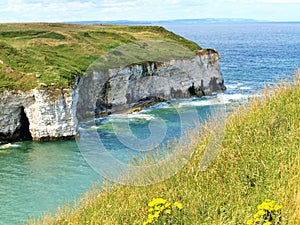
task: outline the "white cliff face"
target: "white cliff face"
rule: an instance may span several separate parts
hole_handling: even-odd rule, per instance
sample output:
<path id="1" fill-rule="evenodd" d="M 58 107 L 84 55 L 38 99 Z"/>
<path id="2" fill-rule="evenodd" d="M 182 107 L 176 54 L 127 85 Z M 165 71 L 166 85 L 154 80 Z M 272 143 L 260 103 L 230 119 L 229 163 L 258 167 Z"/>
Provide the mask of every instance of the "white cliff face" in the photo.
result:
<path id="1" fill-rule="evenodd" d="M 1 99 L 0 104 L 1 111 L 0 114 L 0 137 L 2 140 L 19 138 L 24 131 L 22 125 L 24 118 L 22 120 L 22 107 L 24 110 L 23 114 L 25 114 L 29 123 L 29 130 L 33 140 L 52 140 L 52 139 L 68 137 L 76 135 L 77 129 L 76 108 L 73 103 L 76 101 L 76 95 L 70 90 L 59 91 L 58 95 L 53 96 L 53 94 L 43 90 L 34 89 L 28 92 L 21 92 L 15 93 L 6 91 L 6 92 L 0 94 Z"/>
<path id="2" fill-rule="evenodd" d="M 48 92 L 44 91 L 39 91 L 35 89 L 33 93 L 35 97 L 35 104 L 32 104 L 25 109 L 25 113 L 26 113 L 30 123 L 30 131 L 32 135 L 33 139 L 50 139 L 60 137 L 67 137 L 76 135 L 77 129 L 76 108 L 73 103 L 73 101 L 76 102 L 75 95 L 69 90 L 61 90 L 59 94 L 55 98 L 51 97 Z"/>
<path id="3" fill-rule="evenodd" d="M 74 137 L 77 133 L 78 123 L 77 118 L 81 119 L 86 117 L 92 113 L 105 114 L 130 109 L 131 107 L 147 105 L 147 102 L 163 101 L 168 99 L 207 95 L 224 89 L 223 80 L 219 66 L 220 55 L 215 50 L 201 50 L 195 57 L 191 58 L 171 60 L 164 62 L 147 62 L 136 64 L 121 68 L 109 69 L 110 70 L 95 69 L 86 76 L 80 78 L 74 89 L 57 90 L 51 91 L 34 89 L 27 92 L 19 92 L 6 91 L 0 94 L 0 141 L 19 138 L 27 132 L 31 135 L 33 140 L 54 140 L 60 138 Z"/>
<path id="4" fill-rule="evenodd" d="M 79 89 L 79 100 L 78 109 L 79 117 L 83 117 L 86 111 L 95 112 L 101 114 L 112 113 L 133 107 L 138 103 L 149 102 L 150 100 L 157 101 L 161 101 L 176 98 L 184 98 L 194 96 L 210 95 L 213 92 L 219 91 L 224 89 L 223 80 L 220 70 L 219 63 L 220 56 L 215 50 L 207 49 L 199 51 L 195 57 L 191 58 L 171 60 L 164 62 L 146 62 L 132 65 L 122 68 L 103 70 L 101 68 L 95 69 L 88 75 L 82 78 L 78 85 Z"/>
<path id="5" fill-rule="evenodd" d="M 22 107 L 26 105 L 30 105 L 34 101 L 34 97 L 29 93 L 20 92 L 14 93 L 6 91 L 5 92 L 0 94 L 0 138 L 2 139 L 9 138 L 14 138 L 18 136 L 17 131 L 21 126 L 21 115 Z"/>

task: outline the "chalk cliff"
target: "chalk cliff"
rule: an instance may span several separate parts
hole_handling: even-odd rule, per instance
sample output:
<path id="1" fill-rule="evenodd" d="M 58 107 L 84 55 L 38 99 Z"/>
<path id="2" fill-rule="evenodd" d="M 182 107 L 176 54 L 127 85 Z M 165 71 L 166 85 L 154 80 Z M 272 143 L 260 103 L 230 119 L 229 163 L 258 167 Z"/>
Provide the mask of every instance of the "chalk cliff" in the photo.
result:
<path id="1" fill-rule="evenodd" d="M 210 95 L 213 92 L 224 90 L 223 80 L 219 64 L 220 55 L 215 50 L 209 49 L 198 50 L 196 56 L 189 58 L 177 59 L 161 62 L 145 62 L 133 64 L 123 67 L 111 69 L 96 69 L 90 70 L 86 76 L 79 77 L 73 89 L 65 89 L 53 91 L 34 89 L 26 92 L 18 91 L 5 91 L 0 94 L 0 141 L 21 138 L 31 138 L 34 140 L 52 140 L 60 138 L 70 138 L 76 136 L 78 125 L 78 120 L 85 118 L 87 114 L 93 113 L 105 115 L 119 111 L 124 111 L 134 108 L 140 108 L 150 103 L 158 101 L 162 101 L 174 98 L 184 98 L 194 96 Z"/>
<path id="2" fill-rule="evenodd" d="M 65 138 L 75 136 L 77 131 L 76 106 L 76 100 L 77 96 L 74 90 L 57 90 L 56 93 L 34 89 L 27 92 L 22 92 L 20 91 L 16 92 L 6 91 L 0 94 L 0 140 L 8 140 L 21 138 L 23 139 L 44 140 L 53 140 L 59 138 Z"/>

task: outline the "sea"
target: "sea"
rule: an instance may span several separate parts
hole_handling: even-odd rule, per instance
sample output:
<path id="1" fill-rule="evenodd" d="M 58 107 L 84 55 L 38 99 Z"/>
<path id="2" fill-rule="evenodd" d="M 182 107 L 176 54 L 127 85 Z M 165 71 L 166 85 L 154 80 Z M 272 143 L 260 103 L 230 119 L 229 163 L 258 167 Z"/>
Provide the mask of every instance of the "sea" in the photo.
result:
<path id="1" fill-rule="evenodd" d="M 216 94 L 210 97 L 183 99 L 175 99 L 171 101 L 157 104 L 138 113 L 133 113 L 129 115 L 114 115 L 96 120 L 94 124 L 87 128 L 96 132 L 103 143 L 102 147 L 116 159 L 120 162 L 127 163 L 150 151 L 148 144 L 152 142 L 153 129 L 157 129 L 159 135 L 155 136 L 155 146 L 151 146 L 159 151 L 160 147 L 184 137 L 182 118 L 192 111 L 197 113 L 200 123 L 213 116 L 214 106 L 223 106 L 231 109 L 252 97 L 260 94 L 264 87 L 272 88 L 281 80 L 293 80 L 294 72 L 300 65 L 300 23 L 263 23 L 252 23 L 196 23 L 178 24 L 174 23 L 160 24 L 171 31 L 197 43 L 202 47 L 216 49 L 221 55 L 221 69 L 227 90 L 223 93 Z M 29 220 L 41 217 L 46 213 L 53 214 L 59 208 L 66 204 L 73 204 L 74 200 L 81 198 L 87 190 L 101 186 L 102 175 L 98 168 L 93 167 L 82 151 L 82 146 L 75 141 L 69 141 L 46 142 L 42 143 L 27 141 L 11 143 L 10 148 L 0 148 L 0 225 L 13 225 L 24 224 Z M 135 137 L 131 140 L 149 140 L 137 146 L 130 145 L 128 137 Z M 164 126 L 155 127 L 155 121 Z M 193 129 L 193 125 L 187 127 Z"/>

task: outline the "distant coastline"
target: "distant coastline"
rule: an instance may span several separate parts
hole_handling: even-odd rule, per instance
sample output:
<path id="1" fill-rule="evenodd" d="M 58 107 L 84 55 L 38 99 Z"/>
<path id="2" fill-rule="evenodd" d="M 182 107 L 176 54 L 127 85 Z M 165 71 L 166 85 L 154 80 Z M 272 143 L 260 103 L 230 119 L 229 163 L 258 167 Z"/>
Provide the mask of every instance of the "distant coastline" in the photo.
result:
<path id="1" fill-rule="evenodd" d="M 244 18 L 204 18 L 202 19 L 186 19 L 164 20 L 139 20 L 141 21 L 135 20 L 117 20 L 97 21 L 99 20 L 91 21 L 66 21 L 63 23 L 74 24 L 109 24 L 130 25 L 151 25 L 172 24 L 188 24 L 209 23 L 300 23 L 300 21 L 279 21 L 263 20 L 259 20 Z"/>

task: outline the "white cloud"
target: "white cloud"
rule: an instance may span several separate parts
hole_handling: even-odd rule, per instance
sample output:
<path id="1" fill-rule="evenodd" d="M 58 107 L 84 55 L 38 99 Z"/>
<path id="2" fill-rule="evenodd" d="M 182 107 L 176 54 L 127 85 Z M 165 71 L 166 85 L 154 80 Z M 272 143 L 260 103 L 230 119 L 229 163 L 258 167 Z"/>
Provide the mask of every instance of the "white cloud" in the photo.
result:
<path id="1" fill-rule="evenodd" d="M 95 6 L 93 3 L 89 2 L 83 2 L 75 1 L 73 2 L 69 2 L 65 3 L 61 2 L 54 3 L 50 3 L 43 6 L 39 9 L 43 9 L 45 11 L 53 11 L 51 12 L 60 11 L 81 11 L 79 10 L 87 9 L 95 7 Z"/>
<path id="2" fill-rule="evenodd" d="M 25 12 L 32 12 L 33 15 L 36 12 L 34 11 L 45 12 L 65 11 L 69 11 L 80 10 L 86 8 L 91 8 L 95 6 L 92 2 L 82 2 L 78 1 L 66 2 L 59 1 L 55 2 L 56 1 L 48 2 L 37 2 L 33 1 L 33 2 L 29 1 L 25 2 L 21 0 L 17 0 L 13 1 L 9 1 L 7 7 L 4 8 L 0 10 L 2 12 L 10 12 L 14 13 Z"/>
<path id="3" fill-rule="evenodd" d="M 300 0 L 204 0 L 112 0 L 0 0 L 0 22 L 35 21 L 69 21 L 100 20 L 158 20 L 173 19 L 196 18 L 222 18 L 226 17 L 237 18 L 245 17 L 244 18 L 264 19 L 289 20 L 300 21 L 299 13 L 296 9 Z M 278 11 L 284 8 L 287 14 L 279 13 L 275 14 L 274 11 Z"/>
<path id="4" fill-rule="evenodd" d="M 126 1 L 122 2 L 112 1 L 101 3 L 99 3 L 98 8 L 101 9 L 102 12 L 120 12 L 124 11 L 137 10 L 137 9 L 139 6 L 139 2 L 138 0 L 136 1 Z"/>
<path id="5" fill-rule="evenodd" d="M 123 2 L 119 2 L 109 1 L 111 2 L 100 3 L 99 6 L 106 7 L 119 7 L 119 8 L 123 7 L 134 6 L 138 4 L 138 1 L 131 1 Z"/>

